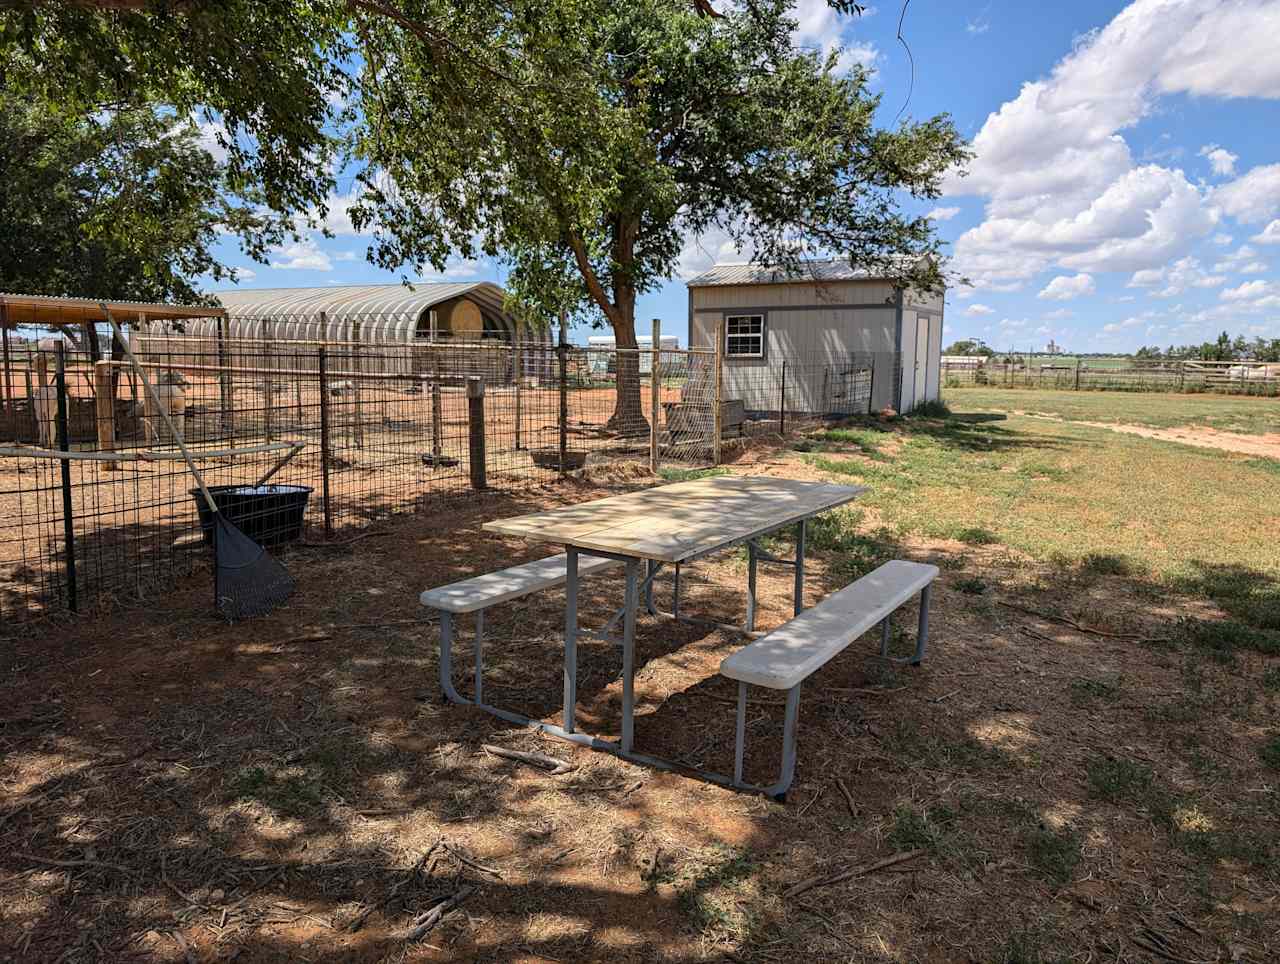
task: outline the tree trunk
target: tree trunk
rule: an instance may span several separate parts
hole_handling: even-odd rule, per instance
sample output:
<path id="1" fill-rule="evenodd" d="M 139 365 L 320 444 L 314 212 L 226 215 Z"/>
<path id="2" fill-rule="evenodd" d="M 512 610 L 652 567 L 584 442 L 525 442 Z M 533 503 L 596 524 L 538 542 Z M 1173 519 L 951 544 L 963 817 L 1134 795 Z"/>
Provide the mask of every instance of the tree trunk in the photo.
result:
<path id="1" fill-rule="evenodd" d="M 648 437 L 650 429 L 642 411 L 638 344 L 635 331 L 634 300 L 629 304 L 617 305 L 619 318 L 613 321 L 616 355 L 616 392 L 615 409 L 607 424 L 608 428 L 625 437 Z"/>

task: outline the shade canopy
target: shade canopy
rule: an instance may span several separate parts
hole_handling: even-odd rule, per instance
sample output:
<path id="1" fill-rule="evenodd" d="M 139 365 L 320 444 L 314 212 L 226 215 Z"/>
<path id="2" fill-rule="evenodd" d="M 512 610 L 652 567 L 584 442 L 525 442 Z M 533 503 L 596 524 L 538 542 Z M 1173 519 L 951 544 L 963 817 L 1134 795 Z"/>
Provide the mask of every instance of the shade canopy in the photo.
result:
<path id="1" fill-rule="evenodd" d="M 153 321 L 168 321 L 224 317 L 226 313 L 222 307 L 190 306 L 85 298 L 76 298 L 8 293 L 0 293 L 0 323 L 7 327 L 19 325 L 34 325 L 46 328 L 91 323 L 105 323 L 107 318 L 100 305 L 104 301 L 114 317 L 120 322 Z"/>

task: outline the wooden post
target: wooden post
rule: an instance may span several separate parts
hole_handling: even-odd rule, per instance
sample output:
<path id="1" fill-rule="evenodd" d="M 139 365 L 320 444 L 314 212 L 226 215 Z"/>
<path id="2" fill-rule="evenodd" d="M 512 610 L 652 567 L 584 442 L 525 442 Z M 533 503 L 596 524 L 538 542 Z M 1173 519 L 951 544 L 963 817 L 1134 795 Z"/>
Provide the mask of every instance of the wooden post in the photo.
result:
<path id="1" fill-rule="evenodd" d="M 653 474 L 657 475 L 660 465 L 659 449 L 661 368 L 661 320 L 655 317 L 652 322 L 652 356 L 650 377 L 651 381 L 650 442 L 650 469 Z"/>
<path id="2" fill-rule="evenodd" d="M 559 467 L 561 476 L 566 475 L 568 405 L 567 390 L 567 313 L 562 311 L 560 315 L 559 341 L 557 347 L 559 366 L 559 413 L 558 417 L 559 439 Z"/>
<path id="3" fill-rule="evenodd" d="M 229 321 L 225 316 L 218 319 L 217 330 L 217 346 L 219 374 L 220 420 L 222 434 L 234 440 L 234 424 L 233 387 L 231 369 L 231 360 L 228 356 Z"/>
<path id="4" fill-rule="evenodd" d="M 115 451 L 115 411 L 112 372 L 113 367 L 110 361 L 99 361 L 94 363 L 95 407 L 98 450 L 105 452 Z M 113 461 L 104 461 L 101 468 L 105 471 L 113 470 L 118 467 Z"/>
<path id="5" fill-rule="evenodd" d="M 13 403 L 13 392 L 9 329 L 7 315 L 7 306 L 0 304 L 0 338 L 3 344 L 3 354 L 4 376 L 3 384 L 4 392 L 4 409 L 13 431 L 15 442 L 17 438 L 15 407 Z"/>
<path id="6" fill-rule="evenodd" d="M 432 454 L 435 459 L 439 459 L 442 455 L 442 426 L 443 420 L 442 391 L 439 376 L 439 359 L 433 349 L 432 358 L 431 405 L 432 433 Z"/>
<path id="7" fill-rule="evenodd" d="M 1075 390 L 1080 390 L 1080 380 L 1081 360 L 1078 356 L 1077 359 L 1075 374 Z"/>
<path id="8" fill-rule="evenodd" d="M 483 377 L 468 378 L 467 387 L 470 479 L 472 488 L 478 491 L 487 489 L 485 457 L 485 440 L 484 381 Z"/>
<path id="9" fill-rule="evenodd" d="M 720 466 L 722 458 L 722 394 L 723 356 L 725 341 L 725 322 L 723 314 L 716 326 L 716 339 L 713 358 L 713 465 Z"/>
<path id="10" fill-rule="evenodd" d="M 515 423 L 514 434 L 514 446 L 518 452 L 522 447 L 522 397 L 521 393 L 522 367 L 520 323 L 517 319 L 514 324 L 513 345 L 514 414 Z"/>

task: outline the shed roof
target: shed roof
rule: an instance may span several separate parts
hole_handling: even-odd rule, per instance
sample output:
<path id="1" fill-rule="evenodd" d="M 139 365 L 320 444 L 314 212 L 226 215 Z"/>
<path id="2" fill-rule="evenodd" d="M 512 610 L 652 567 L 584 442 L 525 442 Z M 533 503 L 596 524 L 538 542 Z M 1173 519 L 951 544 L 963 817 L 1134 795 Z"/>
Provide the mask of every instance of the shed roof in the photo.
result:
<path id="1" fill-rule="evenodd" d="M 323 311 L 328 322 L 381 321 L 417 321 L 423 310 L 464 295 L 483 309 L 505 319 L 503 289 L 491 282 L 468 282 L 464 283 L 417 283 L 411 286 L 392 284 L 223 290 L 216 295 L 232 317 L 239 318 L 317 318 Z"/>
<path id="2" fill-rule="evenodd" d="M 749 263 L 719 263 L 686 282 L 689 287 L 736 285 L 837 282 L 848 281 L 889 280 L 889 276 L 884 272 L 853 267 L 844 259 L 807 260 L 797 271 L 787 272 L 779 267 Z"/>
<path id="3" fill-rule="evenodd" d="M 148 320 L 168 320 L 222 317 L 226 312 L 219 307 L 173 305 L 169 304 L 9 293 L 0 293 L 0 315 L 6 327 L 21 324 L 32 324 L 47 327 L 106 322 L 107 318 L 101 307 L 104 301 L 117 320 L 133 322 L 141 315 Z"/>

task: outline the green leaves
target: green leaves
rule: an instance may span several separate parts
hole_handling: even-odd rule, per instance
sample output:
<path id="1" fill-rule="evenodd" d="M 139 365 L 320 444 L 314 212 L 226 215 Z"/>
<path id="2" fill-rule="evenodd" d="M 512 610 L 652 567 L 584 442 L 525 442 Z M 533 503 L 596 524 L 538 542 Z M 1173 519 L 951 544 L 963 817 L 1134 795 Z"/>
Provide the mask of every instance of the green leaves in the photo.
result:
<path id="1" fill-rule="evenodd" d="M 369 166 L 360 218 L 380 226 L 373 250 L 382 266 L 442 269 L 450 250 L 502 252 L 514 263 L 509 286 L 521 301 L 548 314 L 591 305 L 621 333 L 633 326 L 635 298 L 673 275 L 685 236 L 717 230 L 764 261 L 792 265 L 808 255 L 836 252 L 925 288 L 939 283 L 937 265 L 923 259 L 939 250 L 927 220 L 901 214 L 903 196 L 936 197 L 942 173 L 967 159 L 967 150 L 946 116 L 882 131 L 873 126 L 877 102 L 860 67 L 840 75 L 834 61 L 794 47 L 790 0 L 769 0 L 704 18 L 693 5 L 667 0 L 614 4 L 599 0 L 510 1 L 501 8 L 463 9 L 439 3 L 414 6 L 452 41 L 444 72 L 440 55 L 411 31 L 374 19 L 360 26 L 366 65 L 360 79 L 359 102 L 365 121 L 355 148 Z M 501 71 L 490 67 L 493 51 L 501 51 Z"/>
<path id="2" fill-rule="evenodd" d="M 0 96 L 0 166 L 7 189 L 0 194 L 0 289 L 36 293 L 193 302 L 201 297 L 195 286 L 198 276 L 229 277 L 229 272 L 212 254 L 219 233 L 240 235 L 248 252 L 260 257 L 288 231 L 285 221 L 264 211 L 260 191 L 230 192 L 222 168 L 202 145 L 194 123 L 178 120 L 171 111 L 147 107 L 101 111 L 90 119 L 42 101 Z"/>

